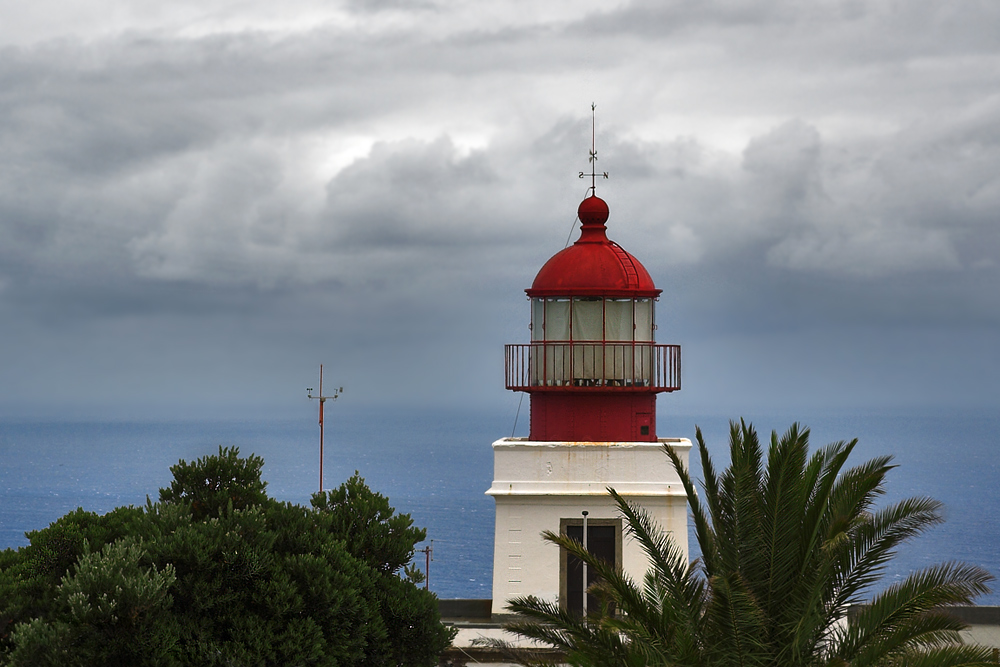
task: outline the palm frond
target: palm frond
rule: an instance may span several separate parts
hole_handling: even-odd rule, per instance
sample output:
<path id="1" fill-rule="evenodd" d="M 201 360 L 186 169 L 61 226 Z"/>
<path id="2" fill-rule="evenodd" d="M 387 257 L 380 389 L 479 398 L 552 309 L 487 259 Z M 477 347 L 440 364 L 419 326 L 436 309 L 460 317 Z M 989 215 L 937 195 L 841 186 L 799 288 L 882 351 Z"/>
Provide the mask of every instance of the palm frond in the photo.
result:
<path id="1" fill-rule="evenodd" d="M 712 639 L 708 655 L 708 664 L 717 664 L 729 661 L 742 667 L 769 663 L 770 653 L 767 638 L 767 620 L 752 594 L 738 573 L 728 573 L 710 580 L 711 597 L 706 609 L 706 622 L 708 634 Z"/>
<path id="2" fill-rule="evenodd" d="M 834 588 L 830 603 L 837 608 L 844 608 L 861 602 L 861 596 L 883 575 L 885 566 L 896 554 L 896 548 L 906 541 L 920 534 L 942 520 L 940 513 L 941 502 L 928 498 L 909 498 L 884 508 L 856 523 L 850 532 L 850 538 L 838 554 L 833 554 L 830 584 Z"/>
<path id="3" fill-rule="evenodd" d="M 687 469 L 676 452 L 665 444 L 664 449 L 684 487 L 695 528 L 696 535 L 702 554 L 702 565 L 708 577 L 719 568 L 714 531 L 708 517 L 711 512 L 711 504 L 707 514 L 700 500 Z M 716 497 L 718 493 L 717 477 L 700 428 L 696 426 L 696 440 L 702 464 L 704 480 L 703 484 L 707 503 L 709 497 Z"/>
<path id="4" fill-rule="evenodd" d="M 669 536 L 657 526 L 646 510 L 627 501 L 613 489 L 608 489 L 626 522 L 626 530 L 639 544 L 649 559 L 651 566 L 645 578 L 641 598 L 623 599 L 624 589 L 612 592 L 627 620 L 620 625 L 621 630 L 636 639 L 654 643 L 657 637 L 665 638 L 661 652 L 683 661 L 691 659 L 701 651 L 700 637 L 705 597 L 704 583 Z M 601 585 L 605 589 L 616 589 L 617 583 L 610 581 Z M 677 651 L 670 651 L 667 646 L 677 647 Z"/>
<path id="5" fill-rule="evenodd" d="M 821 449 L 813 455 L 807 468 L 806 481 L 809 494 L 804 516 L 803 534 L 800 539 L 804 554 L 813 553 L 825 536 L 822 531 L 825 524 L 823 518 L 829 510 L 830 498 L 833 493 L 841 471 L 857 442 L 856 440 L 849 443 L 840 442 L 831 444 Z"/>
<path id="6" fill-rule="evenodd" d="M 815 453 L 803 473 L 813 486 L 808 490 L 798 545 L 800 558 L 795 576 L 796 585 L 789 596 L 795 603 L 786 606 L 783 623 L 792 627 L 788 640 L 796 653 L 805 653 L 824 643 L 840 614 L 841 605 L 832 603 L 841 587 L 844 554 L 852 551 L 855 528 L 866 520 L 865 509 L 870 506 L 872 494 L 877 492 L 888 469 L 888 457 L 882 457 L 844 471 L 843 466 L 856 445 L 857 440 L 831 444 Z"/>
<path id="7" fill-rule="evenodd" d="M 934 645 L 955 640 L 955 632 L 965 626 L 940 613 L 947 606 L 971 604 L 975 597 L 989 592 L 988 583 L 994 579 L 988 572 L 976 566 L 958 563 L 945 563 L 913 573 L 903 581 L 888 588 L 880 594 L 854 618 L 837 649 L 837 655 L 855 665 L 876 664 L 878 656 L 898 652 L 915 650 L 921 646 Z"/>
<path id="8" fill-rule="evenodd" d="M 797 538 L 801 529 L 806 495 L 803 477 L 808 449 L 808 428 L 800 433 L 796 423 L 779 439 L 773 432 L 762 489 L 761 543 L 762 570 L 755 577 L 758 581 L 758 595 L 765 610 L 772 617 L 781 616 L 789 606 L 790 598 L 797 584 L 797 577 L 801 556 Z"/>
<path id="9" fill-rule="evenodd" d="M 894 657 L 892 667 L 995 667 L 997 663 L 993 655 L 993 649 L 984 646 L 972 645 L 953 645 L 936 647 L 928 650 L 908 652 Z"/>

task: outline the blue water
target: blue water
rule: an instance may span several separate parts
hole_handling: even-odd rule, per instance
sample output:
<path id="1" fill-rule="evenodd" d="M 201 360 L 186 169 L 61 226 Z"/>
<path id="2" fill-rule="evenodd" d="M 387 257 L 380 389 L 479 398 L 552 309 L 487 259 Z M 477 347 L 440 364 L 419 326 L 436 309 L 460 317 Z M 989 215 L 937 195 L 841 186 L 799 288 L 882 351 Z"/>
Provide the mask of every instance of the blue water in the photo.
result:
<path id="1" fill-rule="evenodd" d="M 120 505 L 142 504 L 170 482 L 169 467 L 182 458 L 189 460 L 216 451 L 219 445 L 239 445 L 244 455 L 253 452 L 265 458 L 264 476 L 272 497 L 305 504 L 317 486 L 317 427 L 313 419 L 292 420 L 81 422 L 0 421 L 0 548 L 26 545 L 25 531 L 41 528 L 76 507 L 102 513 Z M 327 487 L 335 486 L 358 470 L 372 488 L 388 496 L 398 511 L 409 512 L 435 542 L 430 587 L 441 597 L 491 598 L 493 501 L 483 494 L 493 479 L 491 441 L 511 433 L 513 417 L 509 414 L 460 411 L 348 411 L 339 406 L 335 418 L 328 422 L 325 477 Z M 886 583 L 899 579 L 911 570 L 947 560 L 965 560 L 1000 575 L 1000 468 L 996 454 L 1000 417 L 992 413 L 913 413 L 747 415 L 765 438 L 771 429 L 784 430 L 795 418 L 811 427 L 814 447 L 840 439 L 860 438 L 853 463 L 881 454 L 893 454 L 899 467 L 890 474 L 886 502 L 913 495 L 928 495 L 945 502 L 947 521 L 905 547 L 888 569 Z M 694 424 L 701 426 L 718 467 L 725 466 L 729 416 L 663 414 L 657 415 L 660 435 L 694 437 Z M 979 599 L 980 604 L 1000 604 L 1000 593 Z M 692 456 L 692 473 L 700 477 L 700 468 Z"/>

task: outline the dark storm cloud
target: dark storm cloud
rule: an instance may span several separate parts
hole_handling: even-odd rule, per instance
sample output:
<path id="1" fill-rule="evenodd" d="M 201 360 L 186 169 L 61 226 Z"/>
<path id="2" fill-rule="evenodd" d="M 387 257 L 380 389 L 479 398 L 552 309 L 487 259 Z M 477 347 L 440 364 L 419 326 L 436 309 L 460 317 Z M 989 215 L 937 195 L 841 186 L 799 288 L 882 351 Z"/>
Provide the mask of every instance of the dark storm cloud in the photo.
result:
<path id="1" fill-rule="evenodd" d="M 484 152 L 478 151 L 464 157 L 456 156 L 454 147 L 446 137 L 429 143 L 408 141 L 396 145 L 376 144 L 368 157 L 349 166 L 327 185 L 326 217 L 335 225 L 340 224 L 344 230 L 329 241 L 331 247 L 342 247 L 349 252 L 359 246 L 401 246 L 418 249 L 441 245 L 463 248 L 497 235 L 495 211 L 481 211 L 481 203 L 490 200 L 490 189 L 496 189 L 501 181 Z"/>
<path id="2" fill-rule="evenodd" d="M 1000 65 L 995 7 L 981 4 L 721 2 L 627 3 L 611 8 L 567 5 L 545 14 L 498 4 L 487 21 L 463 3 L 361 3 L 342 7 L 350 21 L 321 20 L 305 29 L 269 28 L 262 18 L 245 29 L 203 29 L 195 35 L 142 27 L 96 36 L 76 35 L 0 48 L 0 331 L 6 339 L 7 396 L 42 396 L 48 357 L 77 369 L 76 387 L 108 366 L 116 380 L 100 394 L 112 399 L 133 368 L 170 370 L 170 391 L 183 395 L 185 372 L 213 387 L 238 364 L 291 369 L 337 350 L 357 386 L 394 374 L 398 396 L 412 395 L 414 378 L 431 377 L 454 396 L 491 395 L 494 349 L 525 337 L 523 292 L 542 263 L 563 245 L 586 186 L 574 174 L 587 168 L 591 100 L 599 101 L 598 166 L 613 176 L 598 189 L 612 207 L 608 233 L 642 260 L 665 291 L 660 308 L 663 335 L 683 337 L 696 357 L 723 359 L 736 348 L 776 356 L 821 332 L 848 350 L 853 339 L 877 368 L 890 339 L 909 336 L 913 347 L 948 330 L 970 351 L 1000 328 L 1000 99 L 994 91 Z M 167 352 L 173 340 L 191 354 Z"/>
<path id="3" fill-rule="evenodd" d="M 644 261 L 667 291 L 663 300 L 684 313 L 692 331 L 804 329 L 809 327 L 880 326 L 935 327 L 996 327 L 1000 322 L 1000 299 L 997 295 L 1000 237 L 998 171 L 1000 160 L 991 110 L 973 120 L 938 121 L 933 137 L 914 127 L 869 144 L 826 140 L 816 128 L 794 119 L 752 139 L 740 156 L 726 156 L 688 139 L 662 144 L 613 143 L 605 152 L 631 160 L 620 168 L 629 179 L 608 223 L 613 235 L 628 247 L 642 246 Z"/>
<path id="4" fill-rule="evenodd" d="M 580 21 L 577 28 L 594 37 L 618 33 L 638 34 L 647 39 L 678 39 L 693 31 L 704 36 L 723 31 L 730 39 L 724 44 L 727 49 L 752 51 L 754 55 L 775 54 L 790 46 L 798 48 L 797 55 L 808 60 L 833 58 L 839 61 L 857 61 L 871 64 L 883 58 L 907 60 L 926 55 L 950 53 L 981 53 L 995 49 L 999 38 L 989 25 L 1000 16 L 1000 8 L 975 0 L 957 0 L 946 5 L 930 0 L 915 0 L 911 2 L 865 2 L 858 0 L 824 0 L 807 4 L 786 0 L 763 3 L 750 0 L 710 0 L 693 5 L 679 0 L 638 0 L 624 3 L 609 11 L 587 16 Z M 843 49 L 848 44 L 857 48 L 850 50 Z"/>

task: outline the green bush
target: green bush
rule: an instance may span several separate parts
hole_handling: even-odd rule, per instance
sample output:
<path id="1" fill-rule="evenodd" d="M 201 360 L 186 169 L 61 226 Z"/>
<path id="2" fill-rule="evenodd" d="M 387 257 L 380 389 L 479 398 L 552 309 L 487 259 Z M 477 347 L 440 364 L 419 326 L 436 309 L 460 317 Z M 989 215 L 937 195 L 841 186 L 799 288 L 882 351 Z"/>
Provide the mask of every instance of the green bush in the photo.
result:
<path id="1" fill-rule="evenodd" d="M 220 448 L 218 455 L 173 465 L 174 482 L 144 508 L 124 507 L 102 516 L 80 510 L 65 515 L 47 528 L 29 533 L 30 546 L 0 553 L 0 665 L 314 665 L 321 666 L 433 665 L 454 634 L 440 623 L 435 597 L 403 576 L 415 546 L 425 535 L 406 514 L 396 514 L 386 498 L 371 491 L 357 474 L 335 491 L 315 495 L 310 508 L 269 499 L 260 476 L 263 460 L 255 456 L 241 459 L 237 448 Z"/>
<path id="2" fill-rule="evenodd" d="M 86 549 L 75 565 L 73 573 L 65 575 L 55 590 L 52 613 L 15 626 L 12 637 L 14 648 L 9 665 L 28 667 L 99 664 L 108 665 L 154 665 L 171 664 L 170 657 L 177 640 L 172 621 L 166 613 L 171 602 L 168 590 L 175 580 L 172 566 L 168 565 L 161 571 L 139 565 L 145 553 L 141 543 L 125 538 L 106 545 L 100 552 L 92 553 Z"/>

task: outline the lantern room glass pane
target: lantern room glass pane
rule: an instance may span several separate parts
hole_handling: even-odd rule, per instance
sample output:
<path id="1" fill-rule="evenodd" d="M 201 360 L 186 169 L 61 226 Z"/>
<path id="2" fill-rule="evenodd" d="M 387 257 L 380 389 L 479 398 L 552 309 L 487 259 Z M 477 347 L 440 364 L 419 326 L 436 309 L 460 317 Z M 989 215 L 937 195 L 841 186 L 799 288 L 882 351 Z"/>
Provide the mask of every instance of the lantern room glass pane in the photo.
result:
<path id="1" fill-rule="evenodd" d="M 635 299 L 635 340 L 640 341 L 654 341 L 653 328 L 653 300 L 649 298 Z"/>
<path id="2" fill-rule="evenodd" d="M 605 339 L 611 341 L 632 341 L 634 333 L 632 299 L 609 299 L 605 299 Z"/>
<path id="3" fill-rule="evenodd" d="M 600 341 L 604 338 L 603 324 L 604 316 L 603 299 L 599 297 L 579 297 L 573 299 L 572 320 L 572 341 Z"/>
<path id="4" fill-rule="evenodd" d="M 550 341 L 570 341 L 570 300 L 566 298 L 547 298 L 545 302 L 545 321 L 542 339 Z"/>
<path id="5" fill-rule="evenodd" d="M 543 299 L 535 298 L 531 300 L 531 340 L 534 341 L 544 340 L 544 317 L 545 303 Z"/>

